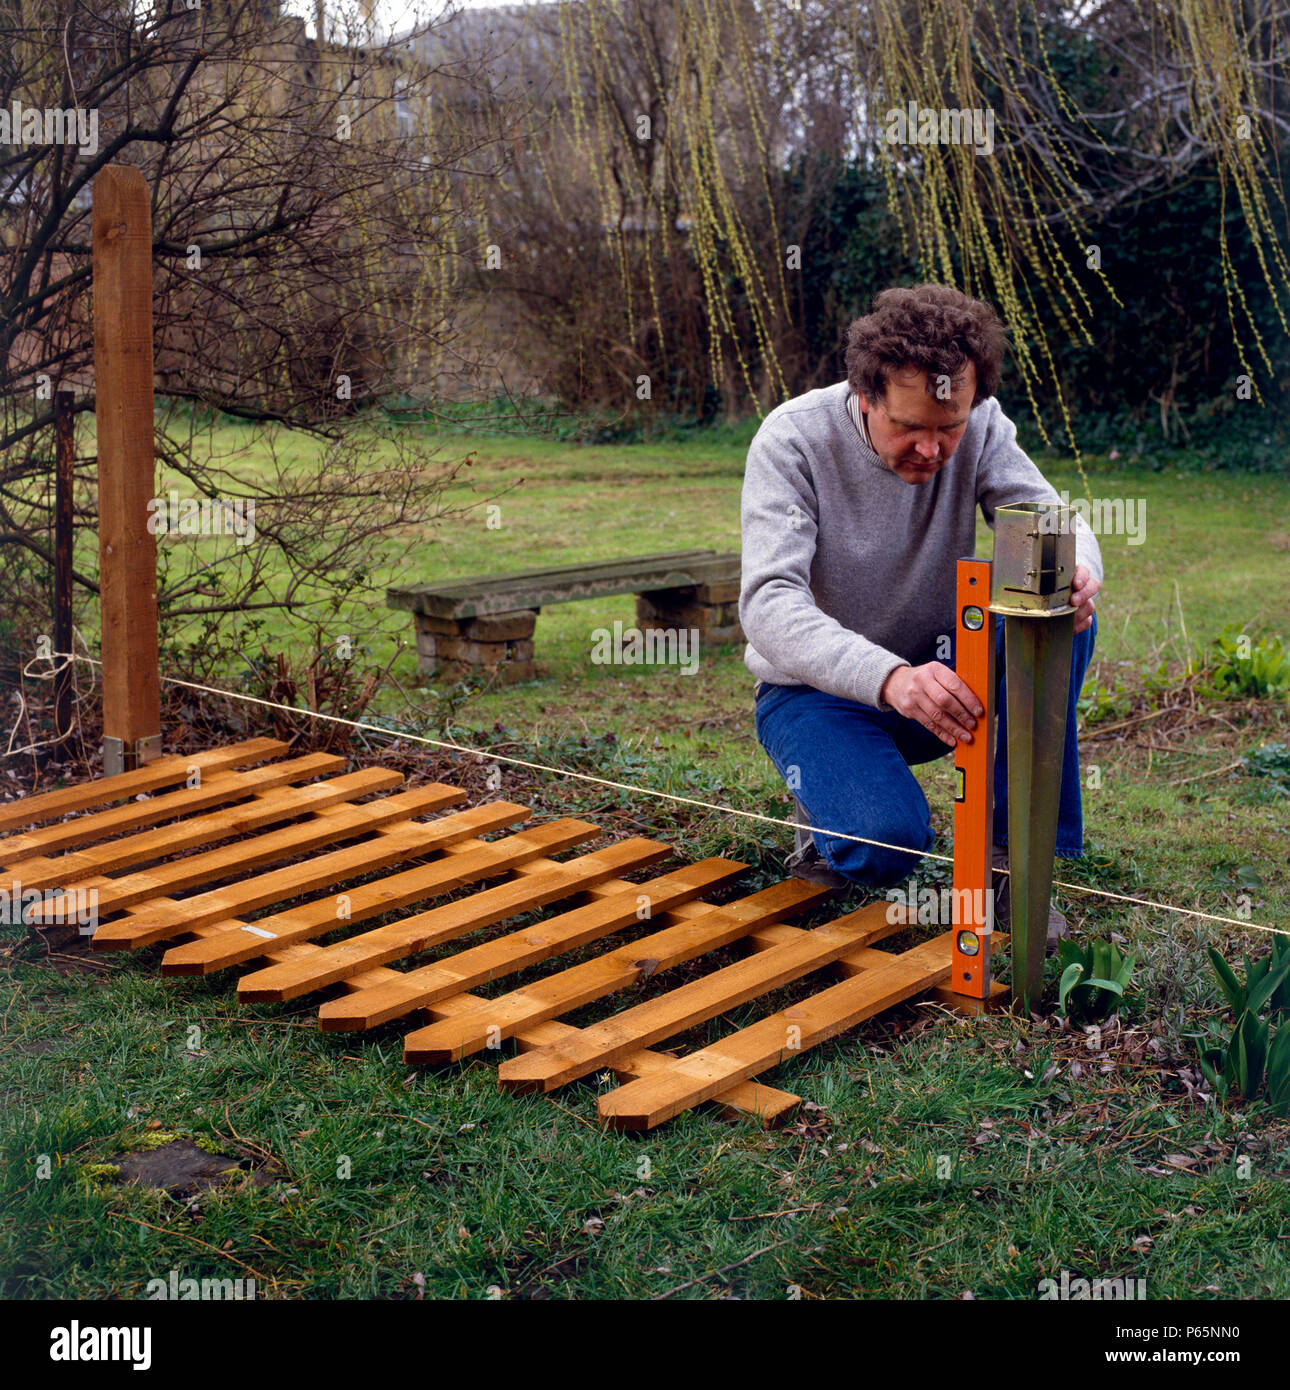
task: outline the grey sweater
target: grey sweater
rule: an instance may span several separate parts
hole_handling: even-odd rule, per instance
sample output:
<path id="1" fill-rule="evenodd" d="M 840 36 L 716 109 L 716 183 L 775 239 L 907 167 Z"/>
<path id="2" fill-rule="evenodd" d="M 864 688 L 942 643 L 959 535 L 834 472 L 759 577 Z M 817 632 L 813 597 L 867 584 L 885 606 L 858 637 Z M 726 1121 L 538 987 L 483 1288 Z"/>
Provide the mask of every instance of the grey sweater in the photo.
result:
<path id="1" fill-rule="evenodd" d="M 975 554 L 975 516 L 977 504 L 991 527 L 997 505 L 1061 499 L 1016 442 L 1016 429 L 992 396 L 975 407 L 953 456 L 928 483 L 908 485 L 888 469 L 859 430 L 848 409 L 849 384 L 845 381 L 785 401 L 766 417 L 749 447 L 741 504 L 742 566 L 739 618 L 748 641 L 744 661 L 757 680 L 786 685 L 803 684 L 885 710 L 879 691 L 893 668 L 935 660 L 939 638 L 954 632 L 956 561 Z M 1076 560 L 1102 579 L 1101 551 L 1090 526 L 1076 517 Z"/>

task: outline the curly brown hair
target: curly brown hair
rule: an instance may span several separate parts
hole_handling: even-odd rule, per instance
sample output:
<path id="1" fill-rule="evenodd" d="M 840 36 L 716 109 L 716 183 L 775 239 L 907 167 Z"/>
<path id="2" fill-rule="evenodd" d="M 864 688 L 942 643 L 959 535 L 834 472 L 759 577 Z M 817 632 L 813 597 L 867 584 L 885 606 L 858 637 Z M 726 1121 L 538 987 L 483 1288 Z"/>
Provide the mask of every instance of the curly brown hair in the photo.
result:
<path id="1" fill-rule="evenodd" d="M 891 372 L 910 365 L 927 373 L 929 393 L 934 390 L 933 381 L 940 374 L 959 380 L 970 360 L 976 367 L 975 406 L 997 391 L 1007 339 L 1003 322 L 992 307 L 949 286 L 925 282 L 911 287 L 888 288 L 877 295 L 870 313 L 851 322 L 846 333 L 845 361 L 849 385 L 872 401 L 883 400 Z"/>

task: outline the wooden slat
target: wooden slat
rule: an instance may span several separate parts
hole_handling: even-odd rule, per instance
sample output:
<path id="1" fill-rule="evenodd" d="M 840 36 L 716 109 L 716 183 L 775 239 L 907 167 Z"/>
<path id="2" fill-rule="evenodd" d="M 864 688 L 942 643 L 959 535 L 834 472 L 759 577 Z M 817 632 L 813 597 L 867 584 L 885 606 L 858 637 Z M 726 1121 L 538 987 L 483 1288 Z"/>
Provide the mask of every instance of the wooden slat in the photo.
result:
<path id="1" fill-rule="evenodd" d="M 766 1070 L 846 1030 L 877 1013 L 946 980 L 951 970 L 951 933 L 889 959 L 886 964 L 854 976 L 731 1035 L 706 1048 L 673 1061 L 651 1076 L 642 1077 L 599 1098 L 598 1107 L 601 1117 L 620 1129 L 649 1129 L 721 1092 L 733 1083 Z"/>
<path id="2" fill-rule="evenodd" d="M 237 993 L 241 1001 L 286 1001 L 325 986 L 354 973 L 426 950 L 433 946 L 575 892 L 589 884 L 672 857 L 672 847 L 662 843 L 634 837 L 561 865 L 541 876 L 504 883 L 459 902 L 447 904 L 337 943 L 307 962 L 270 967 L 240 980 Z"/>
<path id="3" fill-rule="evenodd" d="M 243 840 L 235 845 L 221 846 L 196 855 L 113 878 L 91 877 L 76 886 L 97 889 L 100 915 L 113 912 L 150 897 L 167 895 L 175 891 L 228 878 L 251 868 L 304 853 L 335 840 L 351 839 L 370 832 L 374 826 L 434 810 L 465 798 L 463 792 L 437 783 L 359 806 L 345 800 L 336 807 L 341 813 L 331 821 L 315 818 Z M 333 788 L 343 783 L 348 796 L 354 797 L 389 788 L 402 780 L 401 775 L 385 769 L 366 769 L 325 784 Z"/>
<path id="4" fill-rule="evenodd" d="M 218 847 L 201 854 L 116 877 L 93 875 L 77 882 L 76 891 L 95 889 L 100 916 L 115 912 L 147 898 L 158 897 L 201 883 L 230 877 L 247 868 L 302 853 L 332 839 L 354 838 L 369 831 L 372 823 L 381 823 L 408 815 L 403 798 L 397 797 L 363 806 L 353 805 L 347 798 L 330 807 L 340 813 L 336 820 L 325 821 L 312 817 L 305 822 L 245 840 L 235 845 Z M 365 769 L 329 783 L 333 790 L 340 789 L 346 798 L 383 790 L 402 781 L 402 775 L 385 769 Z M 44 908 L 34 910 L 33 921 L 47 920 L 60 910 L 61 899 L 51 897 Z"/>
<path id="5" fill-rule="evenodd" d="M 192 755 L 169 755 L 152 761 L 133 771 L 26 797 L 0 807 L 0 830 L 31 825 L 95 806 L 104 805 L 185 781 L 190 767 L 195 765 L 204 770 L 242 766 L 280 756 L 288 751 L 288 745 L 276 739 L 258 738 Z"/>
<path id="6" fill-rule="evenodd" d="M 729 1113 L 754 1115 L 764 1126 L 781 1123 L 800 1103 L 800 1097 L 760 1082 L 744 1081 L 715 1097 L 713 1103 Z M 829 896 L 828 888 L 791 878 L 756 896 L 766 921 L 807 910 Z M 573 1027 L 553 1019 L 517 1029 L 513 1037 L 519 1048 L 547 1046 L 577 1032 Z M 665 1055 L 644 1048 L 610 1067 L 617 1076 L 631 1078 L 649 1073 L 671 1060 Z M 471 1012 L 482 1001 L 478 995 L 465 991 L 434 1002 L 422 1011 L 433 1017 L 448 1018 Z M 355 993 L 393 983 L 404 976 L 383 966 L 341 980 L 340 989 Z M 265 953 L 271 962 L 300 959 L 319 952 L 324 948 L 305 941 Z M 657 920 L 667 923 L 698 917 L 710 910 L 707 904 L 686 902 L 663 913 Z M 638 887 L 625 880 L 612 880 L 587 889 L 587 898 L 612 897 L 622 890 Z M 517 866 L 517 874 L 539 874 L 556 862 L 540 858 Z"/>
<path id="7" fill-rule="evenodd" d="M 732 942 L 780 914 L 765 906 L 762 894 L 720 907 L 710 907 L 693 919 L 652 934 L 619 949 L 480 1004 L 469 1013 L 437 1022 L 406 1035 L 404 1059 L 411 1063 L 442 1063 L 458 1060 L 484 1047 L 490 1036 L 501 1040 L 512 1035 L 518 1027 L 555 1017 L 631 984 L 643 976 L 679 964 Z"/>
<path id="8" fill-rule="evenodd" d="M 138 914 L 100 926 L 91 941 L 95 949 L 131 949 L 191 930 L 199 925 L 236 916 L 408 859 L 433 853 L 444 841 L 463 838 L 525 818 L 530 813 L 525 807 L 504 803 L 491 803 L 426 823 L 403 819 L 441 803 L 442 792 L 456 790 L 431 784 L 359 809 L 372 812 L 366 828 L 338 818 L 343 832 L 328 838 L 350 838 L 374 827 L 378 817 L 387 821 L 388 834 L 182 899 L 143 904 Z"/>
<path id="9" fill-rule="evenodd" d="M 201 785 L 125 804 L 6 838 L 0 839 L 0 864 L 15 865 L 23 860 L 106 839 L 179 816 L 246 798 L 261 792 L 341 770 L 346 760 L 335 755 L 316 753 L 278 763 L 271 763 L 246 771 L 237 770 L 219 771 L 202 778 Z"/>
<path id="10" fill-rule="evenodd" d="M 444 848 L 456 851 L 468 846 L 471 852 L 446 854 L 432 862 L 349 890 L 346 921 L 354 925 L 370 917 L 459 888 L 472 881 L 508 871 L 529 859 L 563 850 L 602 833 L 598 826 L 581 820 L 563 819 L 546 825 L 532 827 L 498 841 L 486 842 L 472 838 Z M 197 928 L 198 939 L 171 948 L 162 959 L 162 973 L 169 976 L 203 974 L 267 955 L 270 950 L 332 931 L 338 926 L 336 899 L 331 897 L 255 920 L 254 926 L 238 921 L 216 922 Z"/>
<path id="11" fill-rule="evenodd" d="M 880 921 L 876 918 L 873 931 L 866 939 L 866 944 L 849 951 L 835 962 L 839 974 L 847 976 L 859 973 L 878 964 L 883 964 L 892 958 L 890 953 L 874 949 L 874 943 L 906 929 L 903 906 L 895 913 L 888 912 L 892 904 L 883 902 L 884 918 Z M 802 928 L 786 924 L 773 924 L 749 935 L 745 943 L 751 950 L 760 952 L 780 946 L 800 938 L 804 933 Z"/>
<path id="12" fill-rule="evenodd" d="M 916 911 L 910 921 L 906 920 L 907 912 L 902 904 L 884 904 L 889 920 L 885 930 L 876 932 L 867 945 L 849 951 L 834 964 L 839 975 L 850 976 L 886 964 L 893 958 L 890 952 L 873 949 L 873 943 L 885 937 L 918 925 Z M 764 950 L 800 937 L 803 929 L 785 924 L 774 924 L 749 935 L 745 943 L 754 950 Z M 993 946 L 997 950 L 1008 945 L 1008 933 L 995 930 Z M 941 999 L 940 989 L 931 991 Z M 996 990 L 991 996 L 997 1000 L 1000 996 Z"/>
<path id="13" fill-rule="evenodd" d="M 185 904 L 192 900 L 181 900 L 160 895 L 148 898 L 137 904 L 128 905 L 124 910 L 127 919 L 132 918 L 136 921 L 155 918 L 161 914 L 175 914 L 176 927 L 165 935 L 180 934 L 190 931 L 200 935 L 212 929 L 212 923 L 200 923 L 190 925 L 185 915 Z M 320 823 L 329 823 L 337 817 L 345 817 L 352 808 L 345 804 L 320 808 L 310 814 Z M 387 825 L 376 825 L 374 829 L 376 837 L 406 837 L 410 822 L 399 820 Z M 218 928 L 233 927 L 247 929 L 249 925 L 235 918 L 213 924 Z M 127 948 L 137 944 L 127 940 L 117 943 L 120 947 Z M 456 847 L 455 843 L 439 847 L 449 853 Z M 483 841 L 467 839 L 466 843 L 478 845 Z M 111 923 L 111 928 L 116 929 L 122 923 Z M 437 849 L 432 846 L 429 853 L 438 853 Z M 405 857 L 418 857 L 414 852 Z"/>
<path id="14" fill-rule="evenodd" d="M 406 973 L 396 973 L 391 981 L 326 1002 L 318 1011 L 323 1031 L 366 1029 L 400 1018 L 441 998 L 495 980 L 597 940 L 637 921 L 640 894 L 647 894 L 653 918 L 741 875 L 748 866 L 714 857 L 637 885 L 622 880 L 620 890 L 594 901 Z"/>
<path id="15" fill-rule="evenodd" d="M 231 852 L 238 867 L 256 862 L 247 856 L 245 837 L 271 824 L 303 817 L 313 810 L 349 801 L 352 797 L 398 784 L 402 779 L 396 772 L 382 784 L 363 773 L 355 773 L 301 787 L 281 787 L 255 796 L 250 802 L 196 816 L 172 825 L 156 827 L 124 838 L 55 856 L 43 856 L 19 862 L 8 871 L 26 888 L 43 889 L 72 884 L 92 874 L 112 874 L 135 865 L 151 862 L 198 847 L 243 836 L 243 840 Z"/>
<path id="16" fill-rule="evenodd" d="M 650 1046 L 823 967 L 890 930 L 884 901 L 866 907 L 715 971 L 582 1030 L 576 1040 L 509 1059 L 499 1068 L 499 1084 L 504 1090 L 550 1091 L 611 1062 L 614 1058 L 639 1047 Z"/>
<path id="17" fill-rule="evenodd" d="M 743 1081 L 713 1099 L 713 1104 L 730 1113 L 751 1115 L 766 1127 L 781 1123 L 800 1103 L 800 1097 L 757 1081 Z M 577 1033 L 577 1028 L 554 1019 L 533 1025 L 517 1032 L 514 1040 L 520 1048 L 549 1046 Z M 633 1078 L 664 1067 L 673 1059 L 666 1054 L 643 1049 L 611 1066 L 610 1070 L 620 1077 Z M 402 977 L 388 967 L 379 967 L 340 982 L 341 989 L 357 991 L 379 987 Z M 800 895 L 787 901 L 784 911 L 800 910 L 813 898 L 827 891 L 799 880 L 777 885 Z M 435 1004 L 429 1011 L 449 1016 L 453 1010 L 464 1012 L 474 1007 L 480 996 L 464 992 Z M 310 943 L 299 943 L 269 953 L 268 958 L 278 962 L 298 958 L 323 949 Z M 687 904 L 676 911 L 684 911 L 691 905 Z"/>

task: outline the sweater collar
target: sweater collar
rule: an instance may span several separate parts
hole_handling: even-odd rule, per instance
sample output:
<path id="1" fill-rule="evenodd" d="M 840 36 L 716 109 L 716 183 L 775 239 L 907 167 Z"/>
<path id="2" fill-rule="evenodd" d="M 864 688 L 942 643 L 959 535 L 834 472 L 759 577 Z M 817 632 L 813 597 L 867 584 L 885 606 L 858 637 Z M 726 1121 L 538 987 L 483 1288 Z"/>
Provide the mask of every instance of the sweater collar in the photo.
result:
<path id="1" fill-rule="evenodd" d="M 847 412 L 862 445 L 861 454 L 890 476 L 891 471 L 876 452 L 869 436 L 865 416 L 859 406 L 858 395 L 847 383 L 845 403 Z"/>

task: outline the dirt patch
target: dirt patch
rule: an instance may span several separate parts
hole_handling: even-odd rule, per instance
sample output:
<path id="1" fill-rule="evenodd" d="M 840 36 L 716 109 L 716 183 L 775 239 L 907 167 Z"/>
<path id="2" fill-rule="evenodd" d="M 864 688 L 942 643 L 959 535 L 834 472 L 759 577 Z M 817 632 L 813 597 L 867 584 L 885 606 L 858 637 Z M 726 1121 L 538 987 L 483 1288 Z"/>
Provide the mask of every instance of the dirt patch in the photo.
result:
<path id="1" fill-rule="evenodd" d="M 119 1181 L 146 1187 L 163 1189 L 175 1197 L 192 1197 L 201 1191 L 233 1185 L 235 1189 L 247 1186 L 265 1186 L 273 1181 L 273 1175 L 250 1159 L 206 1151 L 186 1140 L 175 1140 L 145 1151 L 131 1151 L 117 1155 L 109 1161 L 119 1169 Z"/>
<path id="2" fill-rule="evenodd" d="M 9 1045 L 12 1052 L 30 1055 L 42 1055 L 61 1050 L 66 1046 L 67 1040 L 62 1038 L 47 1038 L 24 1042 L 16 1042 Z"/>

